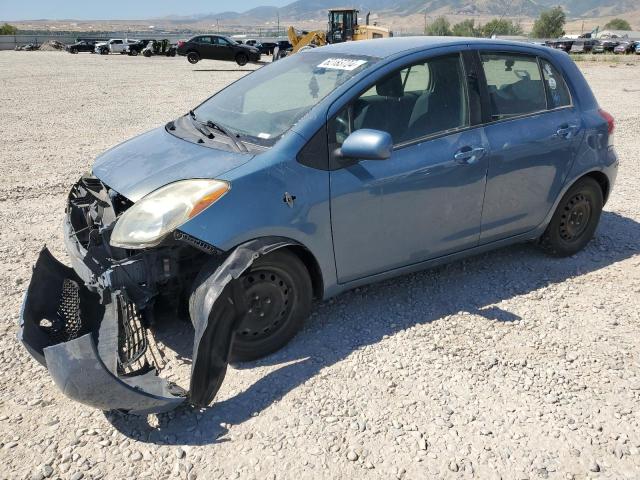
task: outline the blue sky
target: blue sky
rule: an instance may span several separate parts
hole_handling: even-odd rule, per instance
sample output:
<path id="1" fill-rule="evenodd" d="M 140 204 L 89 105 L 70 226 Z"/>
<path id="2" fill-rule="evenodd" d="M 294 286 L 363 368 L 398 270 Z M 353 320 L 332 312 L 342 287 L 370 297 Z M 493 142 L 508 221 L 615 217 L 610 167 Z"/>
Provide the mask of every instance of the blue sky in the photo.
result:
<path id="1" fill-rule="evenodd" d="M 169 15 L 183 15 L 215 13 L 226 11 L 245 11 L 257 6 L 267 5 L 282 6 L 292 2 L 293 0 L 196 0 L 108 0 L 104 2 L 93 0 L 0 0 L 0 20 L 57 19 L 142 19 L 158 17 Z"/>

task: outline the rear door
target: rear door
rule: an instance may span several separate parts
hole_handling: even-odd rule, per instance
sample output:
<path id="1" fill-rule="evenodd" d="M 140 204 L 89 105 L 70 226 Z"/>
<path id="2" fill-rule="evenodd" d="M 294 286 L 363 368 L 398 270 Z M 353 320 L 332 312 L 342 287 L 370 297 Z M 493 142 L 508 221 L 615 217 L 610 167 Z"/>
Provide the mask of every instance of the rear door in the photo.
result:
<path id="1" fill-rule="evenodd" d="M 199 36 L 196 40 L 198 52 L 202 58 L 207 59 L 217 59 L 215 51 L 213 47 L 213 41 L 211 36 Z"/>
<path id="2" fill-rule="evenodd" d="M 509 51 L 486 49 L 479 52 L 480 72 L 484 78 L 485 120 L 485 132 L 490 145 L 489 165 L 482 221 L 481 244 L 524 233 L 535 228 L 545 219 L 562 187 L 573 162 L 576 151 L 583 133 L 579 113 L 572 103 L 571 96 L 561 73 L 547 58 L 540 58 L 535 53 L 527 54 L 517 50 Z"/>

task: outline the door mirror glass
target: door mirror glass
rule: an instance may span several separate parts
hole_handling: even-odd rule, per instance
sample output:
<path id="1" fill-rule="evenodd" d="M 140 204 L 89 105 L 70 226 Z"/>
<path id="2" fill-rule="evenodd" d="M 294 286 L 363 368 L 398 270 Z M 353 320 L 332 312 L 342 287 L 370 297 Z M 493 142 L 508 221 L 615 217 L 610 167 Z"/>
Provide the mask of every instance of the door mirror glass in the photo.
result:
<path id="1" fill-rule="evenodd" d="M 345 140 L 340 150 L 340 157 L 361 160 L 387 160 L 391 155 L 393 147 L 393 140 L 389 133 L 377 130 L 369 129 L 360 129 L 349 135 Z"/>

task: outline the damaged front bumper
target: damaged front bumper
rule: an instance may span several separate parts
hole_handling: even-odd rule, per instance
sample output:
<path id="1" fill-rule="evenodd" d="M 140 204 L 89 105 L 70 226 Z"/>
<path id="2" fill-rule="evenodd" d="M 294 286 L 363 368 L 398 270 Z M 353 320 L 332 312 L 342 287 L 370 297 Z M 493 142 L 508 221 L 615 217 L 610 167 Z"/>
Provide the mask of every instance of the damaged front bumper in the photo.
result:
<path id="1" fill-rule="evenodd" d="M 157 413 L 173 409 L 186 400 L 186 392 L 175 385 L 157 376 L 156 371 L 144 357 L 150 349 L 147 335 L 133 304 L 121 294 L 112 293 L 106 302 L 101 302 L 98 294 L 90 292 L 75 272 L 57 261 L 45 247 L 41 252 L 34 268 L 31 282 L 23 302 L 19 337 L 33 357 L 46 366 L 55 383 L 64 394 L 77 401 L 104 410 L 116 409 L 140 414 Z"/>
<path id="2" fill-rule="evenodd" d="M 45 247 L 34 266 L 32 278 L 23 302 L 18 336 L 32 356 L 47 368 L 57 386 L 70 398 L 102 410 L 120 410 L 137 414 L 162 413 L 186 402 L 205 407 L 213 400 L 225 377 L 235 331 L 246 311 L 244 297 L 236 280 L 262 255 L 292 243 L 288 240 L 277 238 L 252 240 L 227 253 L 177 231 L 162 247 L 136 252 L 110 248 L 108 241 L 116 218 L 128 205 L 127 201 L 93 177 L 84 177 L 71 191 L 64 228 L 65 243 L 73 269 L 57 261 Z M 202 287 L 205 292 L 203 304 L 196 307 L 193 320 L 195 332 L 190 387 L 188 392 L 159 376 L 162 356 L 148 328 L 153 324 L 154 306 L 158 297 L 167 294 L 175 298 L 191 286 L 190 281 L 203 263 L 214 260 L 218 266 Z"/>

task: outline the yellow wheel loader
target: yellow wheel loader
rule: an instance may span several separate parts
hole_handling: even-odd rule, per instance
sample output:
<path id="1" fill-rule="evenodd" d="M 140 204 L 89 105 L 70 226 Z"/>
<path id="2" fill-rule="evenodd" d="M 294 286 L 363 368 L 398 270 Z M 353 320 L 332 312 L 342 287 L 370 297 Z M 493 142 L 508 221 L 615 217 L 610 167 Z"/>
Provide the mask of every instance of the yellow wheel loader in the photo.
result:
<path id="1" fill-rule="evenodd" d="M 272 59 L 276 60 L 292 53 L 296 53 L 301 50 L 322 46 L 328 44 L 349 41 L 356 41 L 392 37 L 393 35 L 392 31 L 388 28 L 369 24 L 369 12 L 366 16 L 365 25 L 358 25 L 358 10 L 351 8 L 338 8 L 329 10 L 328 19 L 328 31 L 318 31 L 304 32 L 300 36 L 292 25 L 288 29 L 288 38 L 293 48 L 286 50 L 279 50 L 277 46 Z"/>

